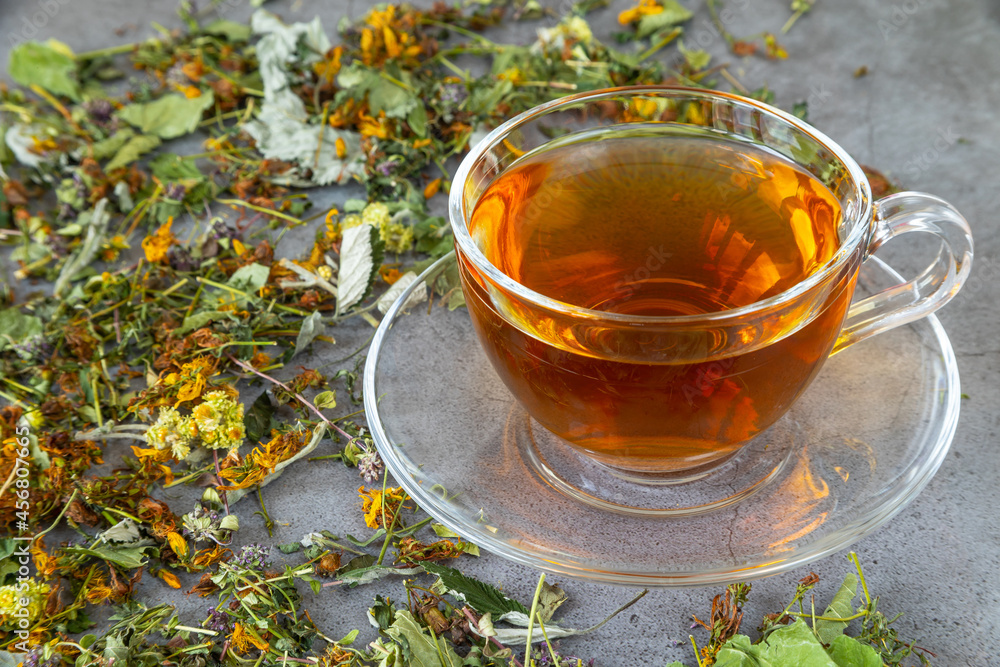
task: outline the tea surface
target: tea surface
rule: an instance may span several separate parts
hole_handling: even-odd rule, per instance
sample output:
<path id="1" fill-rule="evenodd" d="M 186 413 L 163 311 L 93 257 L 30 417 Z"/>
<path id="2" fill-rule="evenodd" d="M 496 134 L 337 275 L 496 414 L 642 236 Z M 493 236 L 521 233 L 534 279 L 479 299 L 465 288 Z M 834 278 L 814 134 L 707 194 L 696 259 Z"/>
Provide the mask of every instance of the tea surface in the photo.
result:
<path id="1" fill-rule="evenodd" d="M 491 263 L 525 287 L 563 302 L 592 309 L 640 315 L 688 315 L 737 308 L 777 294 L 800 282 L 837 252 L 839 205 L 831 193 L 812 176 L 768 152 L 751 147 L 700 138 L 627 136 L 553 148 L 526 158 L 503 174 L 484 193 L 473 214 L 469 231 Z"/>

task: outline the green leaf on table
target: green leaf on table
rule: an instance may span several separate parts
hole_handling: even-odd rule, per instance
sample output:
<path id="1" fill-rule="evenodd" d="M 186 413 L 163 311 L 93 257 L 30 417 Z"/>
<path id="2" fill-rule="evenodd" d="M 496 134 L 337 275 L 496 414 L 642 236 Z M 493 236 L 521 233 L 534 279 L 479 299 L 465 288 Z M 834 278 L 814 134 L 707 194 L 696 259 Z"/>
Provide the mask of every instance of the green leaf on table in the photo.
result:
<path id="1" fill-rule="evenodd" d="M 330 390 L 319 393 L 315 396 L 313 400 L 314 405 L 319 409 L 331 409 L 336 407 L 336 390 Z"/>
<path id="2" fill-rule="evenodd" d="M 426 571 L 439 577 L 439 583 L 434 586 L 439 586 L 443 591 L 464 602 L 481 614 L 490 613 L 497 619 L 501 619 L 504 615 L 514 612 L 527 615 L 530 611 L 519 602 L 508 597 L 494 587 L 467 576 L 455 569 L 433 562 L 426 562 L 423 566 Z"/>
<path id="3" fill-rule="evenodd" d="M 879 655 L 871 646 L 863 644 L 856 639 L 845 635 L 839 635 L 832 643 L 828 652 L 831 658 L 838 667 L 882 667 L 883 662 Z"/>
<path id="4" fill-rule="evenodd" d="M 269 394 L 265 390 L 257 398 L 244 415 L 244 424 L 246 435 L 249 441 L 253 443 L 262 441 L 269 435 L 272 427 L 272 419 L 276 409 L 272 404 Z"/>
<path id="5" fill-rule="evenodd" d="M 248 294 L 253 294 L 266 284 L 270 271 L 270 267 L 255 262 L 245 266 L 241 267 L 234 272 L 227 282 L 229 286 L 242 291 Z"/>
<path id="6" fill-rule="evenodd" d="M 63 550 L 67 552 L 92 556 L 127 569 L 135 569 L 146 565 L 145 551 L 154 547 L 148 546 L 117 546 L 102 544 L 92 548 L 76 547 L 68 547 Z"/>
<path id="7" fill-rule="evenodd" d="M 407 123 L 416 136 L 423 138 L 427 136 L 427 129 L 428 117 L 423 103 L 418 103 L 409 113 L 407 117 Z"/>
<path id="8" fill-rule="evenodd" d="M 720 649 L 716 654 L 715 667 L 766 667 L 758 660 L 759 648 L 751 643 L 750 638 L 744 635 L 738 634 L 730 638 Z"/>
<path id="9" fill-rule="evenodd" d="M 393 82 L 380 77 L 369 90 L 369 105 L 373 114 L 385 113 L 387 118 L 406 118 L 415 109 L 422 106 L 421 101 L 414 93 Z"/>
<path id="10" fill-rule="evenodd" d="M 693 70 L 701 70 L 707 67 L 711 59 L 711 54 L 704 50 L 700 49 L 690 49 L 686 48 L 682 40 L 678 40 L 678 49 L 683 55 L 688 66 Z"/>
<path id="11" fill-rule="evenodd" d="M 94 143 L 91 147 L 93 158 L 99 161 L 105 160 L 117 154 L 125 144 L 135 136 L 134 131 L 129 128 L 125 127 L 105 139 Z"/>
<path id="12" fill-rule="evenodd" d="M 356 61 L 341 71 L 337 78 L 338 87 L 346 91 L 346 95 L 360 101 L 366 97 L 372 114 L 376 116 L 383 111 L 387 117 L 405 119 L 415 109 L 422 106 L 421 100 L 412 89 L 410 75 L 395 67 L 384 73 L 396 81 L 383 77 L 383 71 Z"/>
<path id="13" fill-rule="evenodd" d="M 396 642 L 403 646 L 407 660 L 406 664 L 410 667 L 459 667 L 463 666 L 463 661 L 452 648 L 450 643 L 443 638 L 432 638 L 407 610 L 398 610 L 395 614 L 395 618 L 391 626 L 386 629 L 385 633 Z"/>
<path id="14" fill-rule="evenodd" d="M 139 542 L 143 539 L 137 524 L 127 517 L 99 534 L 99 538 L 106 542 L 112 542 L 133 545 Z"/>
<path id="15" fill-rule="evenodd" d="M 155 149 L 162 143 L 159 137 L 152 135 L 140 135 L 132 137 L 117 151 L 112 159 L 105 167 L 105 171 L 109 172 L 122 167 L 125 167 L 137 160 L 143 155 Z"/>
<path id="16" fill-rule="evenodd" d="M 655 14 L 643 15 L 638 24 L 636 36 L 641 39 L 664 28 L 671 27 L 684 22 L 692 18 L 693 14 L 676 0 L 666 0 L 662 3 L 663 11 Z"/>
<path id="17" fill-rule="evenodd" d="M 239 321 L 230 311 L 209 310 L 192 314 L 184 319 L 182 326 L 176 332 L 177 335 L 182 335 L 201 328 L 213 322 L 225 320 Z"/>
<path id="18" fill-rule="evenodd" d="M 18 83 L 25 86 L 35 84 L 53 94 L 67 97 L 75 101 L 80 100 L 80 89 L 77 77 L 77 62 L 71 49 L 66 45 L 56 40 L 49 40 L 45 44 L 32 41 L 21 43 L 11 51 L 8 67 L 9 74 Z"/>
<path id="19" fill-rule="evenodd" d="M 398 568 L 377 564 L 374 556 L 368 555 L 354 557 L 338 570 L 335 575 L 341 580 L 346 583 L 352 588 L 372 582 L 388 576 L 409 576 L 421 573 L 424 570 L 420 567 L 404 568 Z"/>
<path id="20" fill-rule="evenodd" d="M 370 293 L 384 254 L 384 244 L 376 227 L 365 224 L 344 230 L 340 254 L 340 266 L 338 274 L 337 295 L 337 314 L 342 314 L 361 301 Z"/>
<path id="21" fill-rule="evenodd" d="M 232 42 L 241 41 L 247 41 L 251 34 L 251 28 L 249 25 L 224 19 L 218 19 L 204 26 L 201 30 L 205 33 L 224 37 L 228 41 Z"/>
<path id="22" fill-rule="evenodd" d="M 724 644 L 716 656 L 715 667 L 784 667 L 788 666 L 803 667 L 839 667 L 829 656 L 808 625 L 801 619 L 797 619 L 793 624 L 782 627 L 768 635 L 762 644 L 754 645 L 750 643 L 749 638 L 743 635 L 736 635 Z"/>
<path id="23" fill-rule="evenodd" d="M 154 134 L 163 139 L 171 139 L 191 133 L 196 129 L 204 111 L 213 105 L 214 100 L 211 92 L 205 92 L 201 95 L 192 99 L 177 93 L 167 94 L 154 101 L 127 105 L 118 112 L 119 117 L 137 127 L 145 134 Z"/>
<path id="24" fill-rule="evenodd" d="M 310 315 L 302 320 L 301 326 L 296 341 L 294 349 L 293 356 L 297 355 L 312 343 L 318 336 L 322 335 L 325 329 L 325 325 L 322 320 L 322 315 L 319 311 L 315 311 Z"/>
<path id="25" fill-rule="evenodd" d="M 162 181 L 199 180 L 204 180 L 205 176 L 194 161 L 190 159 L 185 159 L 174 153 L 166 152 L 158 155 L 148 164 L 152 174 Z"/>
<path id="26" fill-rule="evenodd" d="M 22 313 L 19 307 L 15 306 L 0 311 L 0 352 L 15 343 L 22 342 L 27 339 L 42 334 L 43 330 L 42 320 L 37 317 Z"/>
<path id="27" fill-rule="evenodd" d="M 840 588 L 822 615 L 831 618 L 845 618 L 853 615 L 854 611 L 852 603 L 857 593 L 858 577 L 853 573 L 848 573 L 845 578 Z M 843 634 L 850 622 L 815 620 L 815 632 L 820 641 L 825 645 L 831 645 L 834 640 Z"/>

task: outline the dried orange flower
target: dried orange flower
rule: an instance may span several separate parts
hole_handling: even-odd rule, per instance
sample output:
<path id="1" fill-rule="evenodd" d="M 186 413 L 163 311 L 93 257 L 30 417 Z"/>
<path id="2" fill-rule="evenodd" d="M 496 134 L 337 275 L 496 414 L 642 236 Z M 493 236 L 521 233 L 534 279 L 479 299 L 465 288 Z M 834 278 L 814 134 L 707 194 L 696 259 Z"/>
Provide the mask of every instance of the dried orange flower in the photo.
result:
<path id="1" fill-rule="evenodd" d="M 171 216 L 153 235 L 144 238 L 141 244 L 147 260 L 152 263 L 161 263 L 166 257 L 171 245 L 177 241 L 171 232 L 171 227 L 174 219 Z"/>
<path id="2" fill-rule="evenodd" d="M 624 11 L 619 14 L 618 20 L 621 25 L 628 25 L 637 22 L 645 15 L 652 15 L 662 13 L 664 9 L 657 0 L 641 0 L 636 6 Z"/>
<path id="3" fill-rule="evenodd" d="M 376 529 L 383 526 L 383 520 L 390 525 L 396 524 L 407 497 L 401 487 L 389 487 L 384 492 L 374 487 L 366 490 L 363 486 L 358 489 L 359 495 L 362 499 L 365 522 L 369 528 Z"/>

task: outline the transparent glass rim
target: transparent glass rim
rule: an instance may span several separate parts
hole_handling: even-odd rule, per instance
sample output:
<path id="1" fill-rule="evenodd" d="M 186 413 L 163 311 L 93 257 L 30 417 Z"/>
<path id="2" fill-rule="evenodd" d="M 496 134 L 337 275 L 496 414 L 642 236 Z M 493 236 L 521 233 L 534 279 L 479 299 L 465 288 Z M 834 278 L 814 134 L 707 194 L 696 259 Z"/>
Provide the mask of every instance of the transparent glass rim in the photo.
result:
<path id="1" fill-rule="evenodd" d="M 741 567 L 714 567 L 693 571 L 626 568 L 605 569 L 588 562 L 545 555 L 509 543 L 485 530 L 472 531 L 462 515 L 444 498 L 430 491 L 412 476 L 413 469 L 406 461 L 403 452 L 386 432 L 379 404 L 381 398 L 377 384 L 377 370 L 388 338 L 411 294 L 454 259 L 450 252 L 427 268 L 397 299 L 387 312 L 376 332 L 370 348 L 363 376 L 363 400 L 371 434 L 389 472 L 422 509 L 466 539 L 507 560 L 558 575 L 618 585 L 684 588 L 753 580 L 785 572 L 830 555 L 845 548 L 874 531 L 897 514 L 924 489 L 942 465 L 954 438 L 959 417 L 961 388 L 957 362 L 950 340 L 938 318 L 932 314 L 909 325 L 928 328 L 937 345 L 944 372 L 944 385 L 941 389 L 947 398 L 939 421 L 940 427 L 934 442 L 928 443 L 917 467 L 907 471 L 907 483 L 845 526 L 794 552 L 763 563 Z M 869 261 L 889 276 L 902 281 L 901 275 L 875 256 Z"/>
<path id="2" fill-rule="evenodd" d="M 846 151 L 824 134 L 796 117 L 773 106 L 734 94 L 687 87 L 661 86 L 630 86 L 604 89 L 567 96 L 539 105 L 512 118 L 496 128 L 474 146 L 460 164 L 451 188 L 448 207 L 450 223 L 461 255 L 494 284 L 520 300 L 551 311 L 567 314 L 580 319 L 622 324 L 663 325 L 690 325 L 705 322 L 716 324 L 762 314 L 782 307 L 809 293 L 812 289 L 828 280 L 848 262 L 862 243 L 867 242 L 873 211 L 873 204 L 870 185 L 861 167 Z M 489 261 L 471 237 L 467 226 L 472 213 L 465 205 L 465 185 L 475 164 L 490 150 L 501 143 L 515 129 L 537 118 L 581 102 L 590 102 L 624 95 L 635 96 L 649 95 L 720 100 L 755 109 L 785 123 L 820 144 L 832 154 L 849 175 L 854 193 L 861 204 L 849 221 L 850 232 L 836 253 L 823 265 L 804 280 L 776 295 L 738 308 L 701 314 L 676 316 L 642 316 L 594 310 L 563 302 L 534 291 L 517 282 Z"/>

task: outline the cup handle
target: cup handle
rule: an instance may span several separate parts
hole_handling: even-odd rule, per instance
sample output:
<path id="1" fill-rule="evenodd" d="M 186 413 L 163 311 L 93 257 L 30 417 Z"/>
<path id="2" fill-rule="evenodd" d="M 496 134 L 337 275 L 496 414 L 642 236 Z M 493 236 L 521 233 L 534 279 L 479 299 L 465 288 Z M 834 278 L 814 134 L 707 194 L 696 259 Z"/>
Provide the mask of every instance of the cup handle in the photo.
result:
<path id="1" fill-rule="evenodd" d="M 936 196 L 918 192 L 901 192 L 881 199 L 875 203 L 874 230 L 865 253 L 865 259 L 871 256 L 888 240 L 909 232 L 925 232 L 936 236 L 942 241 L 936 257 L 916 278 L 851 304 L 832 355 L 861 340 L 901 325 L 923 318 L 951 300 L 963 285 L 970 272 L 973 254 L 973 241 L 968 223 L 954 207 Z"/>

